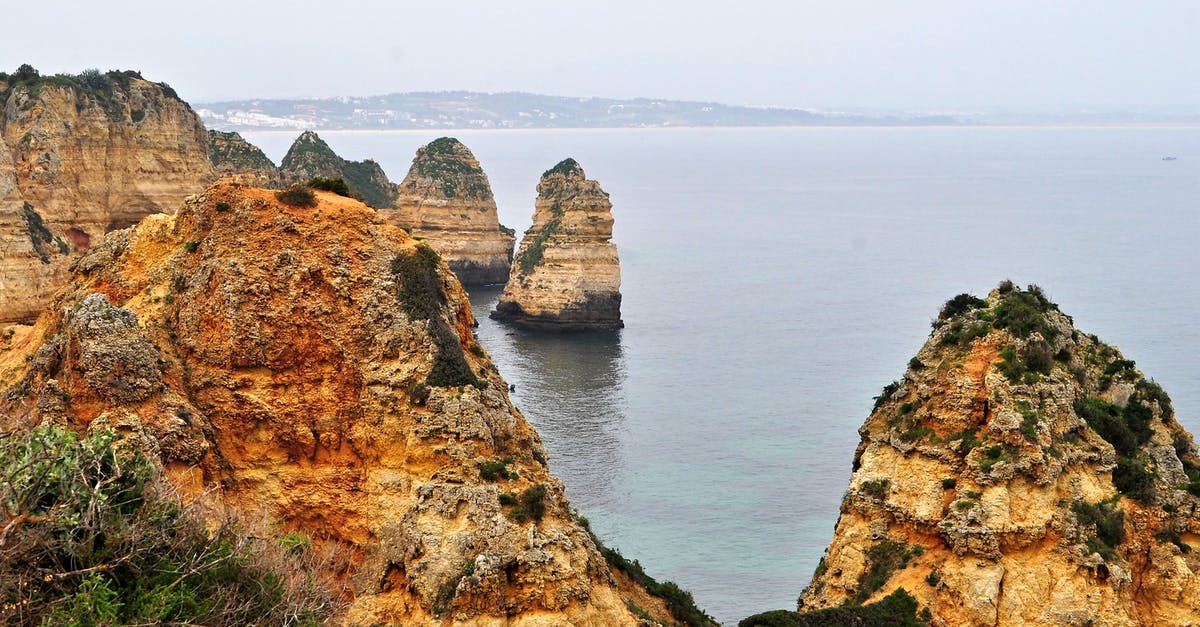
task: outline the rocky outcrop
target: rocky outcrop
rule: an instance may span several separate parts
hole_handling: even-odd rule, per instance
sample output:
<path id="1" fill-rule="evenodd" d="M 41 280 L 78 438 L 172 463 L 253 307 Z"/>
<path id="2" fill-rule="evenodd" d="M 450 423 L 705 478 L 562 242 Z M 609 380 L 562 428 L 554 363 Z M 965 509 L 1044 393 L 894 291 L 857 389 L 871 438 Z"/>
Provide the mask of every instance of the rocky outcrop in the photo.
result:
<path id="1" fill-rule="evenodd" d="M 512 231 L 499 223 L 496 205 L 488 179 L 470 150 L 456 139 L 443 136 L 420 148 L 405 179 L 399 186 L 395 211 L 386 212 L 393 222 L 425 241 L 441 255 L 465 286 L 504 283 L 508 277 L 515 240 Z"/>
<path id="2" fill-rule="evenodd" d="M 626 599 L 645 598 L 645 590 L 614 576 L 592 537 L 566 501 L 562 484 L 549 473 L 541 440 L 506 396 L 506 385 L 472 332 L 474 321 L 466 293 L 437 254 L 356 200 L 318 191 L 316 208 L 281 205 L 273 192 L 224 181 L 187 201 L 174 215 L 151 215 L 133 228 L 116 232 L 76 262 L 74 278 L 32 327 L 17 328 L 0 346 L 0 429 L 49 421 L 82 430 L 114 427 L 159 459 L 167 476 L 186 494 L 204 494 L 242 515 L 271 520 L 278 531 L 306 534 L 320 548 L 344 555 L 343 577 L 353 592 L 346 624 L 445 625 L 638 625 Z"/>
<path id="3" fill-rule="evenodd" d="M 315 132 L 305 131 L 292 144 L 279 166 L 283 184 L 304 184 L 314 178 L 342 178 L 352 193 L 358 196 L 368 205 L 375 208 L 388 208 L 394 206 L 397 196 L 395 186 L 389 180 L 379 164 L 372 160 L 348 161 L 337 155 Z"/>
<path id="4" fill-rule="evenodd" d="M 23 67 L 17 74 L 0 76 L 0 245 L 0 321 L 31 320 L 65 279 L 72 254 L 102 243 L 107 232 L 134 224 L 148 214 L 173 210 L 185 196 L 201 190 L 214 178 L 204 129 L 197 115 L 168 85 L 146 81 L 137 72 L 86 72 L 78 76 L 40 77 L 33 68 Z"/>
<path id="5" fill-rule="evenodd" d="M 621 328 L 620 305 L 620 270 L 616 247 L 611 241 L 613 222 L 610 199 L 596 181 L 587 179 L 583 170 L 574 159 L 566 159 L 544 173 L 537 187 L 538 194 L 532 226 L 525 233 L 515 257 L 505 289 L 491 317 L 531 328 L 550 330 L 600 330 Z"/>
<path id="6" fill-rule="evenodd" d="M 985 300 L 963 294 L 945 304 L 928 341 L 911 361 L 903 379 L 886 386 L 862 429 L 851 481 L 830 547 L 800 601 L 801 612 L 874 601 L 902 587 L 914 596 L 935 625 L 1195 625 L 1200 611 L 1200 498 L 1200 460 L 1192 438 L 1175 419 L 1168 396 L 1115 349 L 1080 331 L 1035 286 L 1024 292 L 1006 281 Z"/>
<path id="7" fill-rule="evenodd" d="M 259 187 L 274 188 L 280 187 L 282 179 L 278 168 L 258 147 L 248 142 L 236 132 L 227 132 L 208 130 L 210 160 L 217 175 L 233 177 L 247 184 Z"/>

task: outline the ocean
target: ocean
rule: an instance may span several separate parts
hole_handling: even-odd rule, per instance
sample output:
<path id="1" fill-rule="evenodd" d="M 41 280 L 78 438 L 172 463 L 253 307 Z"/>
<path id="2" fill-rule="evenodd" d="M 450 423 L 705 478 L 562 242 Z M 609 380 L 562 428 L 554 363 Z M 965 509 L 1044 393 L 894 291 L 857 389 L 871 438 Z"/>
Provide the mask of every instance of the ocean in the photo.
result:
<path id="1" fill-rule="evenodd" d="M 563 158 L 573 156 L 611 196 L 623 277 L 623 331 L 591 335 L 549 336 L 514 330 L 487 319 L 500 290 L 486 287 L 472 292 L 480 339 L 515 392 L 512 399 L 542 435 L 550 453 L 551 470 L 567 485 L 568 496 L 605 543 L 642 564 L 648 574 L 691 590 L 699 606 L 729 626 L 753 612 L 794 607 L 832 535 L 861 425 L 882 385 L 901 377 L 943 302 L 961 292 L 983 295 L 1002 280 L 1039 284 L 1080 329 L 1117 346 L 1172 396 L 1179 420 L 1194 434 L 1200 430 L 1200 288 L 1200 127 L 842 127 L 828 128 L 453 131 L 478 157 L 493 186 L 503 223 L 521 232 L 530 224 L 538 176 Z M 440 135 L 432 132 L 328 132 L 320 134 L 342 157 L 377 160 L 395 182 L 404 178 L 416 148 Z M 245 133 L 278 163 L 297 133 Z"/>

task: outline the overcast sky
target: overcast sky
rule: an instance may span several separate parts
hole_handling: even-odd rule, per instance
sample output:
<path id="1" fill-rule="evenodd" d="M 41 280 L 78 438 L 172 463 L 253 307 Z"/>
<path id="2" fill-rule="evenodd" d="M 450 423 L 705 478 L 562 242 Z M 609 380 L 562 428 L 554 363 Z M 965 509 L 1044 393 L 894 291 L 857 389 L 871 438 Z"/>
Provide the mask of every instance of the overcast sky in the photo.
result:
<path id="1" fill-rule="evenodd" d="M 904 1 L 822 0 L 713 2 L 704 0 L 504 1 L 296 1 L 267 3 L 221 0 L 183 4 L 164 0 L 101 2 L 36 0 L 5 11 L 11 21 L 3 27 L 0 67 L 8 71 L 27 61 L 45 73 L 77 72 L 88 67 L 138 69 L 149 79 L 168 82 L 189 102 L 244 98 L 361 95 L 430 90 L 523 91 L 569 96 L 652 97 L 837 110 L 908 111 L 1113 111 L 1194 112 L 1200 104 L 1200 0 L 910 0 Z"/>

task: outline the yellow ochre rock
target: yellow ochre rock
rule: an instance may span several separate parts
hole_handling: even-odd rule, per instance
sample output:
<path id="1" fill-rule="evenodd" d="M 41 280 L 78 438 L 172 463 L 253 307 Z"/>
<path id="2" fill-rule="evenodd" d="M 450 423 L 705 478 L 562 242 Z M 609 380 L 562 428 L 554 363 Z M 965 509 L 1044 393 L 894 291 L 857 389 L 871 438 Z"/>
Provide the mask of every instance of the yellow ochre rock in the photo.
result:
<path id="1" fill-rule="evenodd" d="M 100 244 L 108 231 L 130 226 L 148 214 L 174 210 L 186 195 L 200 191 L 214 179 L 205 131 L 196 113 L 165 84 L 146 81 L 137 72 L 87 72 L 75 77 L 40 77 L 30 67 L 27 74 L 0 81 L 0 230 L 0 321 L 32 320 L 67 277 L 72 254 Z"/>
<path id="2" fill-rule="evenodd" d="M 583 170 L 574 159 L 566 159 L 544 173 L 538 185 L 533 224 L 525 233 L 515 257 L 505 289 L 491 317 L 531 328 L 547 330 L 604 330 L 624 327 L 620 313 L 620 269 L 616 246 L 611 241 L 613 225 L 612 202 L 596 181 L 587 179 Z"/>
<path id="3" fill-rule="evenodd" d="M 1200 623 L 1200 511 L 1200 461 L 1193 439 L 1176 421 L 1168 396 L 1115 349 L 1080 331 L 1035 285 L 1024 291 L 1006 281 L 985 300 L 964 294 L 949 301 L 936 319 L 931 337 L 911 361 L 903 378 L 886 387 L 862 428 L 850 483 L 831 544 L 798 605 L 801 612 L 876 601 L 902 587 L 929 613 L 931 625 L 1191 625 Z"/>
<path id="4" fill-rule="evenodd" d="M 618 583 L 589 532 L 571 511 L 561 483 L 549 473 L 541 439 L 507 398 L 505 383 L 472 333 L 474 322 L 466 293 L 438 255 L 356 200 L 316 191 L 316 206 L 283 205 L 273 192 L 224 181 L 187 200 L 174 215 L 152 215 L 132 228 L 115 232 L 77 261 L 73 278 L 38 319 L 0 347 L 0 429 L 49 421 L 77 429 L 116 428 L 159 459 L 168 478 L 186 494 L 205 493 L 236 512 L 278 522 L 278 530 L 304 532 L 322 549 L 336 548 L 349 558 L 342 576 L 351 590 L 346 625 L 637 625 L 631 606 L 647 596 L 640 584 Z M 662 603 L 639 608 L 673 622 Z"/>
<path id="5" fill-rule="evenodd" d="M 407 176 L 397 189 L 398 197 L 394 211 L 383 211 L 393 222 L 429 244 L 447 263 L 465 286 L 503 283 L 508 277 L 515 239 L 512 232 L 499 223 L 496 205 L 488 179 L 470 150 L 455 138 L 441 137 L 418 149 Z"/>

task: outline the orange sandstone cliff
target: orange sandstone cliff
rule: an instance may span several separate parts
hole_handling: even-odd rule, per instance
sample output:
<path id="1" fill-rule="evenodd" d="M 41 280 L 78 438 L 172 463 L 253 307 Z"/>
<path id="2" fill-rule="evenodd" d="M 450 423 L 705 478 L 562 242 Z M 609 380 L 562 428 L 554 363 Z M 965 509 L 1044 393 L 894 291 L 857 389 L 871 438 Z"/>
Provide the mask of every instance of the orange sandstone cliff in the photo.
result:
<path id="1" fill-rule="evenodd" d="M 101 243 L 108 231 L 132 225 L 148 214 L 173 210 L 185 196 L 201 190 L 214 179 L 205 131 L 195 112 L 165 84 L 146 81 L 137 72 L 86 72 L 77 76 L 41 77 L 34 69 L 24 65 L 14 74 L 0 77 L 0 219 L 0 321 L 31 320 L 68 276 L 67 268 L 74 253 Z"/>
<path id="2" fill-rule="evenodd" d="M 515 239 L 511 231 L 499 223 L 496 205 L 488 179 L 471 151 L 456 139 L 443 136 L 419 148 L 407 176 L 398 187 L 398 198 L 394 211 L 384 212 L 394 223 L 422 239 L 438 252 L 465 285 L 479 285 L 504 283 L 508 277 Z"/>
<path id="3" fill-rule="evenodd" d="M 491 317 L 530 328 L 550 330 L 606 330 L 624 327 L 620 315 L 620 269 L 616 246 L 611 241 L 613 222 L 611 201 L 596 181 L 587 179 L 583 170 L 574 159 L 566 159 L 544 173 L 538 184 L 533 223 L 524 235 L 513 263 L 505 289 Z"/>
<path id="4" fill-rule="evenodd" d="M 1117 350 L 1082 332 L 1035 286 L 1024 292 L 1006 281 L 985 300 L 963 294 L 945 304 L 929 340 L 911 361 L 902 379 L 886 387 L 862 428 L 853 473 L 834 536 L 812 582 L 800 598 L 800 612 L 873 602 L 901 588 L 913 596 L 933 625 L 1187 625 L 1200 623 L 1200 461 L 1193 439 L 1176 421 L 1168 396 Z"/>
<path id="5" fill-rule="evenodd" d="M 303 532 L 325 547 L 339 547 L 352 557 L 344 578 L 352 592 L 346 625 L 636 625 L 648 614 L 673 623 L 663 604 L 608 566 L 593 538 L 569 507 L 561 483 L 550 474 L 540 438 L 508 399 L 504 382 L 472 332 L 474 321 L 465 291 L 437 255 L 358 201 L 318 191 L 315 206 L 281 205 L 274 192 L 222 182 L 185 202 L 174 215 L 150 215 L 133 228 L 114 232 L 75 263 L 73 278 L 31 327 L 12 327 L 0 344 L 0 428 L 51 421 L 81 430 L 116 429 L 160 460 L 167 477 L 189 495 L 203 491 L 234 510 L 278 522 L 281 531 Z"/>

